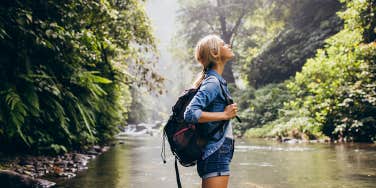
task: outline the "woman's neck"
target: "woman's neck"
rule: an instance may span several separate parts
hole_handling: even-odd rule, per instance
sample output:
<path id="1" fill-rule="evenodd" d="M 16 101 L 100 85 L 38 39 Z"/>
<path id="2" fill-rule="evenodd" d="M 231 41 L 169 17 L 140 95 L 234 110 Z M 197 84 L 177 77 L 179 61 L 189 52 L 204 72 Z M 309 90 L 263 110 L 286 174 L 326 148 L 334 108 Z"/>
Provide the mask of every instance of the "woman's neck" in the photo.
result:
<path id="1" fill-rule="evenodd" d="M 220 75 L 222 75 L 222 74 L 224 70 L 225 63 L 223 62 L 217 62 L 217 64 L 216 62 L 212 68 L 214 70 Z"/>

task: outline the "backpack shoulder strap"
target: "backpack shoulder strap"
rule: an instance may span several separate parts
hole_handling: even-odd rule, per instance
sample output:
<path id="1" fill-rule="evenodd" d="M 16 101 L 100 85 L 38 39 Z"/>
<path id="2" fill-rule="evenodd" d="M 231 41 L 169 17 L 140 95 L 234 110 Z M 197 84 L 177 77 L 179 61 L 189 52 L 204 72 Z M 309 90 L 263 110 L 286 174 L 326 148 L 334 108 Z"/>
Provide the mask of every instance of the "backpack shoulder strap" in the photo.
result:
<path id="1" fill-rule="evenodd" d="M 231 104 L 231 100 L 230 99 L 225 91 L 221 82 L 216 76 L 212 75 L 208 76 L 211 77 L 213 77 L 218 80 L 221 90 L 221 91 L 225 98 L 227 105 Z"/>
<path id="2" fill-rule="evenodd" d="M 175 155 L 175 169 L 176 177 L 178 188 L 182 188 L 180 177 L 179 171 L 178 168 L 177 159 Z"/>

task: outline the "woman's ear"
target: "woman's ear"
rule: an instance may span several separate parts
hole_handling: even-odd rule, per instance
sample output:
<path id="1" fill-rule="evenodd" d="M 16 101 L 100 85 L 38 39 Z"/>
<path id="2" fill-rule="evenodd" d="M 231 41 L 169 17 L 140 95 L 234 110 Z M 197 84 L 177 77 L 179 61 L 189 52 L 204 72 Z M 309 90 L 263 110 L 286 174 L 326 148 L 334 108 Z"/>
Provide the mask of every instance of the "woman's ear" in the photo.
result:
<path id="1" fill-rule="evenodd" d="M 214 50 L 216 49 L 211 49 L 210 51 L 210 55 L 216 59 L 220 58 L 219 57 L 219 55 L 218 51 Z"/>

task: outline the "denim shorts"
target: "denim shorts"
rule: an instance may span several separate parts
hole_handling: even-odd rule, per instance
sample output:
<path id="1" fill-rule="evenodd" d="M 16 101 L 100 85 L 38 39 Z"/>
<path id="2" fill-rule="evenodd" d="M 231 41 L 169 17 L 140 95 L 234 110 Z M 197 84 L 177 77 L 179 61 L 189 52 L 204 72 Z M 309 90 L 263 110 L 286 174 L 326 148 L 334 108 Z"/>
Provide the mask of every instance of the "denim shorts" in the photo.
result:
<path id="1" fill-rule="evenodd" d="M 208 177 L 223 176 L 229 176 L 230 174 L 230 163 L 232 159 L 234 151 L 234 140 L 226 137 L 224 142 L 220 148 L 204 160 L 201 160 L 203 159 L 197 161 L 197 169 L 199 176 L 203 179 L 210 178 Z"/>

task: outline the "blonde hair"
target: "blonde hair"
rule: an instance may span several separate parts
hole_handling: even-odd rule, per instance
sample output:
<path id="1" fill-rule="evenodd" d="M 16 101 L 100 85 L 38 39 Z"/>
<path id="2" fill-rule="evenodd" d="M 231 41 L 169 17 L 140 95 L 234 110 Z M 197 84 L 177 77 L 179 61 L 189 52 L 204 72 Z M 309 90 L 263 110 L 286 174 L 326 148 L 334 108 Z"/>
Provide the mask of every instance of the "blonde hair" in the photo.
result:
<path id="1" fill-rule="evenodd" d="M 202 64 L 203 68 L 201 74 L 196 80 L 193 85 L 193 87 L 198 88 L 198 87 L 204 79 L 206 71 L 207 71 L 221 58 L 220 49 L 221 44 L 223 41 L 219 36 L 215 35 L 209 35 L 207 36 L 206 36 L 200 40 L 198 42 L 195 49 L 195 58 L 198 62 Z"/>

